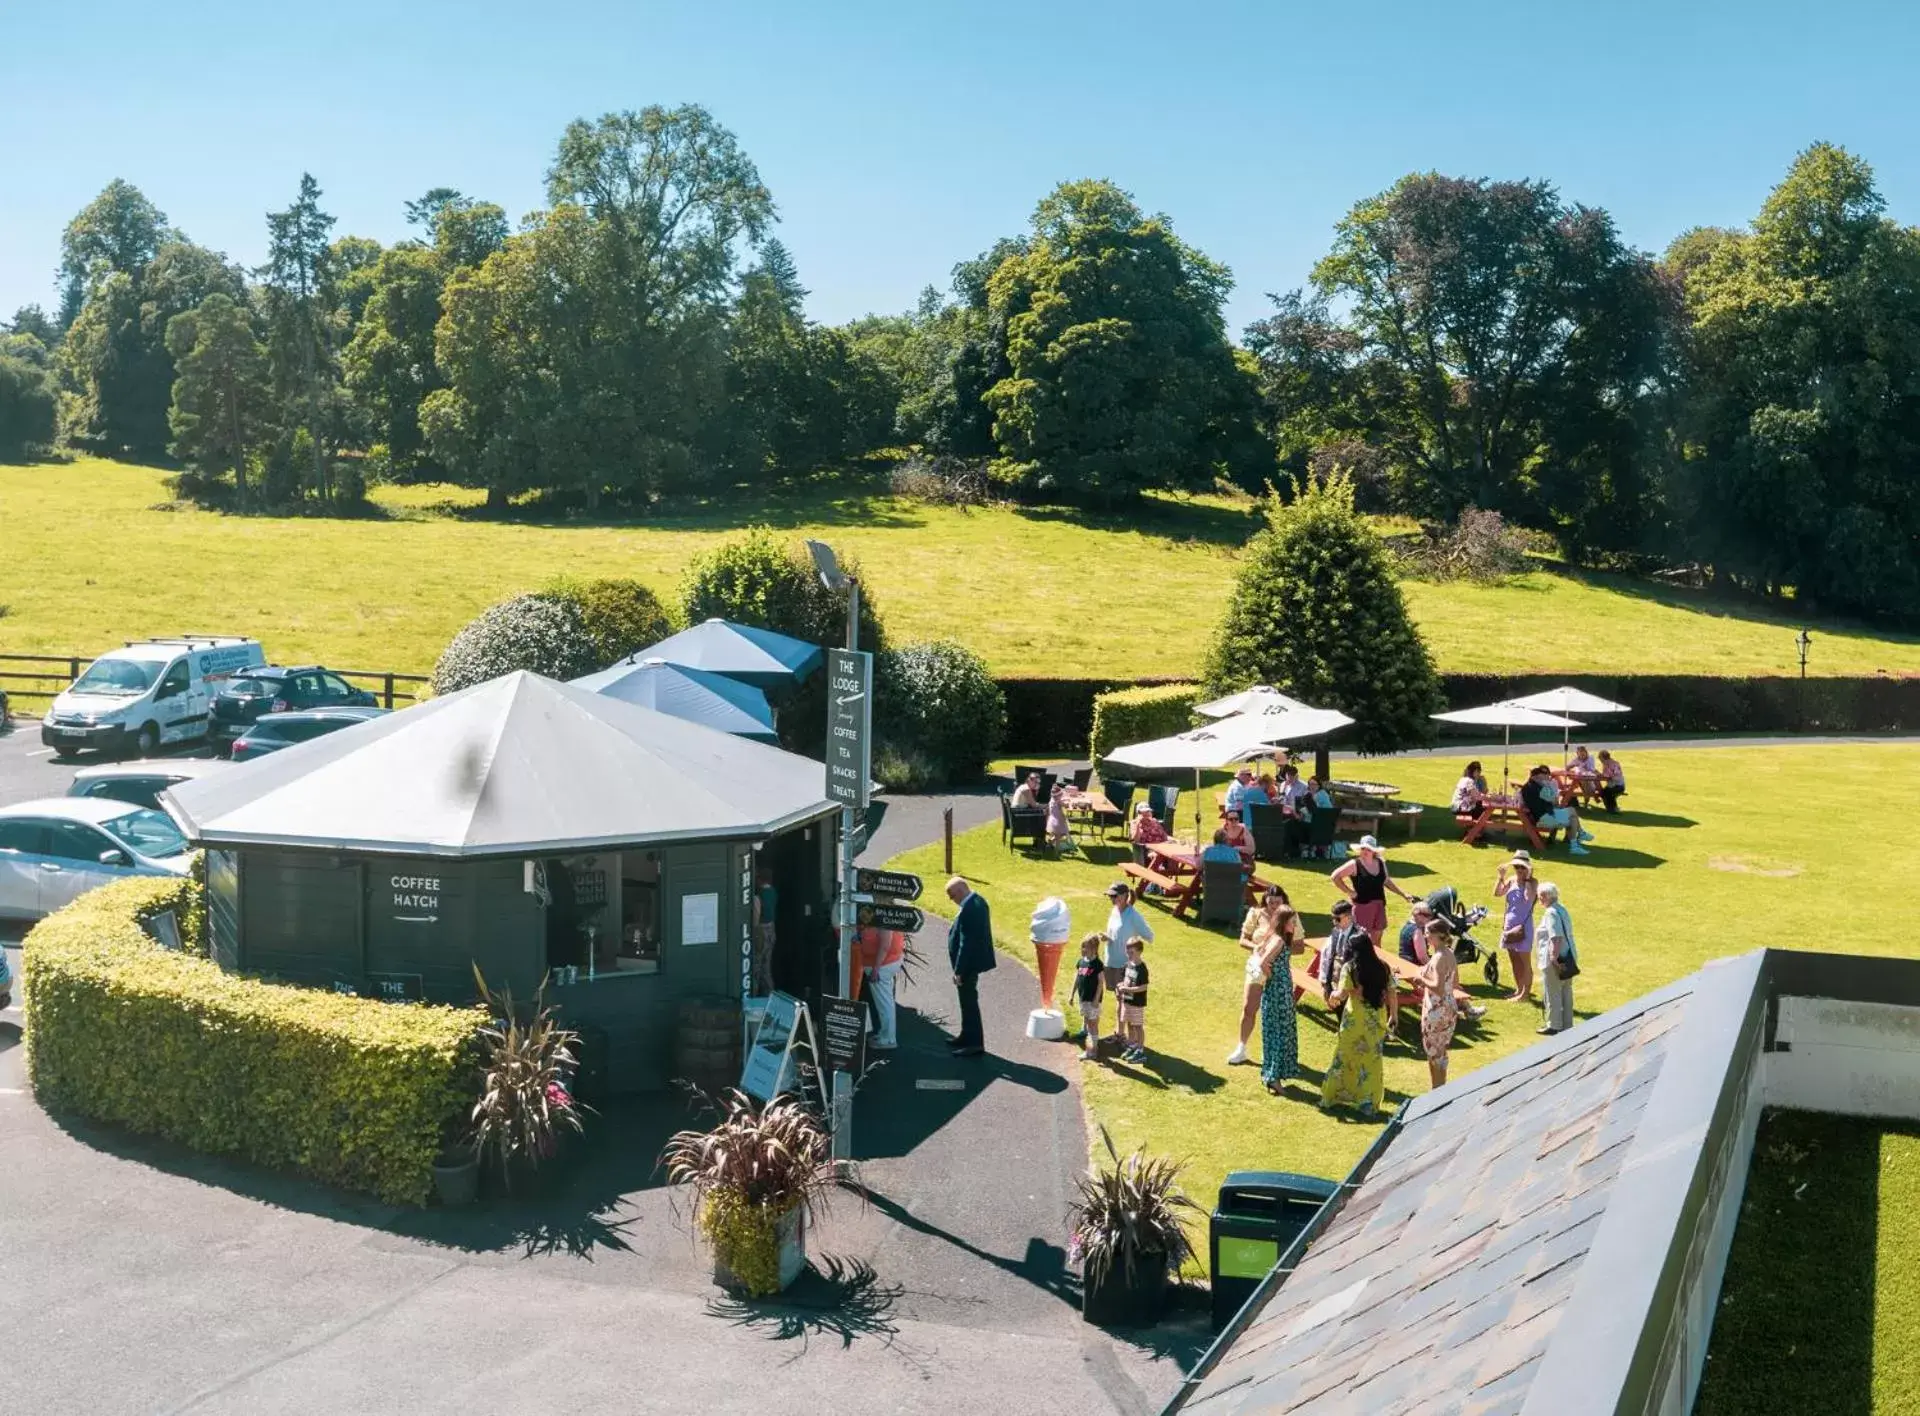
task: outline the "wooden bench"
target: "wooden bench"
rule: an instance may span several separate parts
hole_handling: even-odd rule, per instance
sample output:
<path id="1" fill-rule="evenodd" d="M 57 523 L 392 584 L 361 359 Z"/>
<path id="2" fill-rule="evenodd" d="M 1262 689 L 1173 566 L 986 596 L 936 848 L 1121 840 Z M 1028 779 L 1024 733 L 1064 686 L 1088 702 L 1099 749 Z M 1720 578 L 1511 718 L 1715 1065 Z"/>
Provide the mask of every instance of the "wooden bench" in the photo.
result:
<path id="1" fill-rule="evenodd" d="M 1125 862 L 1120 867 L 1121 873 L 1145 885 L 1151 885 L 1158 888 L 1164 895 L 1169 896 L 1180 893 L 1184 888 L 1182 883 L 1149 867 L 1133 862 Z"/>

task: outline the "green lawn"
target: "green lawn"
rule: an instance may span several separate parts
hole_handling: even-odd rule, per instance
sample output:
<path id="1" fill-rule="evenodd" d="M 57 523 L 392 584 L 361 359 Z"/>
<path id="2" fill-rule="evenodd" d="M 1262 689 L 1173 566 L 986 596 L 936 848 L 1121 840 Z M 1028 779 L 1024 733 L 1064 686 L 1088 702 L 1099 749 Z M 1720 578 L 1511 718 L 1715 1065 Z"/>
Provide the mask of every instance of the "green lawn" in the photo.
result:
<path id="1" fill-rule="evenodd" d="M 258 633 L 279 660 L 315 659 L 343 667 L 427 671 L 452 633 L 484 605 L 562 574 L 631 576 L 671 594 L 689 557 L 750 520 L 824 537 L 862 559 L 871 589 L 896 638 L 961 637 L 1003 674 L 1133 677 L 1192 674 L 1230 586 L 1236 552 L 1252 528 L 1247 505 L 1224 498 L 1156 499 L 1148 522 L 1032 507 L 959 512 L 827 484 L 774 498 L 750 511 L 689 509 L 639 524 L 478 520 L 472 490 L 444 487 L 379 488 L 380 519 L 229 517 L 172 507 L 157 470 L 84 458 L 72 463 L 0 468 L 0 652 L 89 652 L 133 636 L 193 629 Z M 1700 598 L 1629 582 L 1575 578 L 1540 570 L 1498 588 L 1410 583 L 1407 595 L 1443 669 L 1755 673 L 1793 670 L 1795 622 L 1713 612 Z M 1818 626 L 1810 670 L 1825 674 L 1920 671 L 1920 643 Z M 1140 633 L 1143 600 L 1166 633 Z"/>
<path id="2" fill-rule="evenodd" d="M 1857 831 L 1831 832 L 1809 808 L 1817 801 L 1887 801 L 1890 783 L 1910 783 L 1920 771 L 1920 746 L 1873 746 L 1665 750 L 1626 761 L 1632 789 L 1619 818 L 1598 817 L 1592 856 L 1575 861 L 1554 848 L 1540 874 L 1561 885 L 1583 956 L 1575 1008 L 1584 1017 L 1625 1002 L 1717 958 L 1762 945 L 1889 954 L 1911 950 L 1899 928 L 1920 863 L 1920 847 L 1898 830 L 1863 842 Z M 1319 1113 L 1316 1090 L 1300 1085 L 1286 1101 L 1265 1094 L 1255 1068 L 1223 1065 L 1237 1028 L 1244 956 L 1231 936 L 1173 921 L 1165 908 L 1145 906 L 1158 937 L 1146 955 L 1153 971 L 1148 1067 L 1089 1067 L 1086 1092 L 1093 1120 L 1109 1127 L 1123 1148 L 1139 1142 L 1189 1159 L 1192 1192 L 1209 1203 L 1224 1172 L 1238 1167 L 1291 1169 L 1335 1177 L 1346 1174 L 1378 1129 Z M 1037 899 L 1057 894 L 1072 906 L 1076 934 L 1102 926 L 1117 847 L 1057 861 L 1005 850 L 996 823 L 956 839 L 956 864 L 990 900 L 1001 945 L 1022 958 L 1024 921 Z M 1487 903 L 1501 850 L 1460 845 L 1443 808 L 1430 805 L 1424 840 L 1387 843 L 1393 873 L 1412 891 L 1453 883 L 1467 903 Z M 1460 1031 L 1453 1053 L 1454 1077 L 1536 1040 L 1538 1009 L 1494 1001 L 1485 1024 Z M 1406 800 L 1444 804 L 1461 764 L 1449 759 L 1366 759 L 1347 768 L 1404 787 Z M 1314 933 L 1324 933 L 1333 893 L 1322 861 L 1274 868 Z M 1387 1079 L 1395 1100 L 1427 1088 L 1425 1060 L 1409 1045 L 1389 1049 Z M 1333 1050 L 1324 1014 L 1305 1006 L 1300 1022 L 1301 1060 L 1318 1074 Z M 940 873 L 936 847 L 908 853 L 897 864 L 930 877 Z M 1469 988 L 1489 995 L 1475 967 L 1464 970 Z M 1407 912 L 1390 898 L 1394 933 Z"/>
<path id="3" fill-rule="evenodd" d="M 1920 1133 L 1876 1120 L 1795 1113 L 1768 1113 L 1760 1130 L 1717 1312 L 1696 1413 L 1700 1416 L 1738 1416 L 1761 1411 L 1822 1412 L 1830 1416 L 1907 1416 L 1920 1411 L 1920 1348 L 1912 1339 L 1920 1318 Z"/>

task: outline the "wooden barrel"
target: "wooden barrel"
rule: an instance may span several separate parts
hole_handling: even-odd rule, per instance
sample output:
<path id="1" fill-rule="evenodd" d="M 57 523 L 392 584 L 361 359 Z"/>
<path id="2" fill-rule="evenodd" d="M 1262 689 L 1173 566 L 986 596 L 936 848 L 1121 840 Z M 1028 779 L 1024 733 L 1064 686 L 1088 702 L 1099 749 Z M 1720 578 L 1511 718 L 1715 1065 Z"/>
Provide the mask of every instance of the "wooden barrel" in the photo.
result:
<path id="1" fill-rule="evenodd" d="M 742 1059 L 741 1013 L 738 1001 L 710 998 L 692 998 L 681 1001 L 673 1053 L 673 1076 L 687 1082 L 714 1096 L 738 1085 Z"/>

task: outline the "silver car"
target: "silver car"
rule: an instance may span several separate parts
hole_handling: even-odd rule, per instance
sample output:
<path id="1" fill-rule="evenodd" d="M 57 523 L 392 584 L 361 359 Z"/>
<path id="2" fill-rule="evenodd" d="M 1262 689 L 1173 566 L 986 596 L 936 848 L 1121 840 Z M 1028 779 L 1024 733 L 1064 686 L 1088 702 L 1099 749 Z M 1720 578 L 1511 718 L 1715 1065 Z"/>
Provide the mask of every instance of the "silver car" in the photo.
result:
<path id="1" fill-rule="evenodd" d="M 67 796 L 105 798 L 160 810 L 159 794 L 179 782 L 233 769 L 232 764 L 220 759 L 194 758 L 160 758 L 100 764 L 83 768 L 76 773 Z"/>
<path id="2" fill-rule="evenodd" d="M 32 801 L 0 808 L 0 917 L 39 919 L 100 885 L 133 876 L 185 875 L 189 869 L 189 845 L 174 821 L 164 813 L 129 803 L 93 797 L 67 797 Z"/>

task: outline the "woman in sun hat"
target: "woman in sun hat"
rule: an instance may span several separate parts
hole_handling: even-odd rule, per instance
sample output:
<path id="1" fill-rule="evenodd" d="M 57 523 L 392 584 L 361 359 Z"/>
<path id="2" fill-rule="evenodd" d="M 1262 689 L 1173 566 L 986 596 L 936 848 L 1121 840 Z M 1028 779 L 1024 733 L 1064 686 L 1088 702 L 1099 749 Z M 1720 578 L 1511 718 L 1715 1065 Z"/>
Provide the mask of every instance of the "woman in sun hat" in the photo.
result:
<path id="1" fill-rule="evenodd" d="M 1532 984 L 1533 915 L 1538 892 L 1530 852 L 1522 849 L 1515 851 L 1511 859 L 1499 866 L 1493 891 L 1504 903 L 1501 944 L 1508 956 L 1514 979 L 1514 989 L 1508 996 L 1513 1002 L 1531 998 Z"/>
<path id="2" fill-rule="evenodd" d="M 1412 898 L 1393 880 L 1376 837 L 1363 834 L 1355 848 L 1355 857 L 1335 869 L 1329 876 L 1334 885 L 1353 901 L 1354 923 L 1365 930 L 1377 942 L 1384 939 L 1388 921 L 1385 894 L 1390 891 L 1408 901 Z"/>

